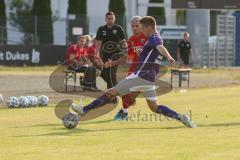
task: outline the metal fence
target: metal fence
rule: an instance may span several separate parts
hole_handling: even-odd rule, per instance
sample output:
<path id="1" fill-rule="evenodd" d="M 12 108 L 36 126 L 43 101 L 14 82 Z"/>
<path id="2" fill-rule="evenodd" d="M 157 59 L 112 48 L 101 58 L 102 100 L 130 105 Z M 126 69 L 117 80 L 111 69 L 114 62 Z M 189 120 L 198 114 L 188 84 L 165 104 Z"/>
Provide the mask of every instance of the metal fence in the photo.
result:
<path id="1" fill-rule="evenodd" d="M 19 19 L 7 18 L 7 27 L 0 27 L 0 40 L 7 40 L 7 44 L 46 44 L 61 45 L 65 45 L 70 43 L 75 42 L 76 36 L 79 34 L 95 34 L 99 26 L 105 24 L 103 16 L 96 16 L 92 17 L 86 16 L 82 16 L 68 15 L 67 18 L 45 17 L 30 16 L 26 16 L 18 17 Z M 127 21 L 125 16 L 116 16 L 117 18 L 116 23 L 122 25 L 126 32 L 126 25 Z M 77 33 L 75 32 L 81 30 L 81 33 Z M 2 34 L 3 32 L 7 32 L 7 34 Z"/>
<path id="2" fill-rule="evenodd" d="M 34 44 L 34 39 L 35 39 L 33 34 L 29 33 L 24 33 L 18 30 L 17 28 L 13 27 L 4 27 L 0 26 L 0 45 L 7 44 L 25 44 L 27 43 L 23 41 L 22 38 L 27 34 L 29 38 L 27 44 Z"/>
<path id="3" fill-rule="evenodd" d="M 236 33 L 235 22 L 235 16 L 232 16 L 218 15 L 216 20 L 217 26 L 216 36 L 212 36 L 209 40 L 209 43 L 205 43 L 203 47 L 205 48 L 201 60 L 202 66 L 214 67 L 229 66 L 235 66 L 236 54 L 235 48 L 236 49 L 235 43 L 236 43 L 235 37 Z"/>

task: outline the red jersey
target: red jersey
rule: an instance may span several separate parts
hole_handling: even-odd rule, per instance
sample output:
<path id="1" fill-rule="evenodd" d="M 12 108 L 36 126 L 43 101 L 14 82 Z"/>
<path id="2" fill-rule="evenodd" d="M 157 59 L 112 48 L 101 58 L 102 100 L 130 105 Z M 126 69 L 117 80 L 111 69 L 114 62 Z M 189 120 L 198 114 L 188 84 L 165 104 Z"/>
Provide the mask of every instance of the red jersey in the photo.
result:
<path id="1" fill-rule="evenodd" d="M 91 45 L 91 46 L 87 48 L 87 55 L 94 55 L 96 51 L 96 46 L 95 45 Z"/>
<path id="2" fill-rule="evenodd" d="M 95 55 L 96 51 L 96 45 L 92 45 L 88 48 L 87 49 L 86 56 L 91 60 L 93 58 L 98 59 L 100 58 Z"/>
<path id="3" fill-rule="evenodd" d="M 133 61 L 130 63 L 132 63 L 128 71 L 128 75 L 132 73 L 136 68 L 139 61 L 139 56 L 137 52 L 137 50 L 142 49 L 145 44 L 147 41 L 147 39 L 144 34 L 140 34 L 139 36 L 134 35 L 129 38 L 128 41 L 128 61 Z"/>
<path id="4" fill-rule="evenodd" d="M 67 50 L 66 56 L 66 60 L 69 60 L 70 59 L 70 55 L 73 54 L 74 55 L 74 59 L 78 60 L 83 56 L 86 54 L 86 48 L 80 48 L 75 45 L 70 45 Z"/>

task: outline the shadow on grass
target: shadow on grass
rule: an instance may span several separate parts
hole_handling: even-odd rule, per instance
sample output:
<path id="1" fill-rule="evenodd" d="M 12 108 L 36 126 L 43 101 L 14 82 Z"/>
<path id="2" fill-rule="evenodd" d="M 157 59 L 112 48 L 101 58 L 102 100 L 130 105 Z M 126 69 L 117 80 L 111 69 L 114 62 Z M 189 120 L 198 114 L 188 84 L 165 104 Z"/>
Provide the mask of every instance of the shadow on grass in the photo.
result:
<path id="1" fill-rule="evenodd" d="M 50 136 L 85 136 L 81 133 L 89 133 L 94 132 L 92 133 L 99 132 L 104 132 L 119 131 L 136 130 L 147 130 L 170 129 L 177 129 L 184 128 L 184 126 L 180 126 L 176 127 L 163 127 L 143 128 L 142 127 L 136 128 L 124 128 L 102 129 L 85 129 L 79 128 L 71 129 L 67 129 L 63 127 L 56 129 L 52 129 L 57 131 L 44 134 L 31 135 L 27 135 L 11 136 L 14 137 L 33 137 Z"/>
<path id="2" fill-rule="evenodd" d="M 198 127 L 227 127 L 236 126 L 240 126 L 240 122 L 223 122 L 225 123 L 220 123 L 206 124 L 199 124 Z"/>
<path id="3" fill-rule="evenodd" d="M 11 136 L 14 137 L 29 137 L 48 136 L 81 136 L 81 133 L 101 132 L 117 131 L 136 130 L 147 130 L 166 129 L 174 129 L 185 128 L 184 126 L 170 127 L 160 127 L 146 128 L 142 127 L 134 128 L 126 127 L 122 128 L 118 128 L 96 129 L 87 129 L 79 128 L 84 125 L 95 124 L 102 124 L 106 123 L 117 122 L 109 118 L 109 120 L 93 121 L 88 122 L 84 122 L 80 123 L 78 128 L 72 129 L 67 129 L 61 124 L 42 124 L 29 126 L 21 127 L 22 128 L 41 127 L 52 127 L 51 129 L 53 132 L 42 134 L 31 135 L 27 135 Z"/>
<path id="4" fill-rule="evenodd" d="M 60 123 L 56 123 L 52 124 L 43 124 L 31 125 L 25 126 L 11 127 L 7 127 L 10 128 L 28 128 L 43 127 L 62 127 L 64 126 Z M 79 126 L 80 125 L 84 125 L 93 124 L 101 124 L 113 122 L 115 120 L 110 119 L 110 120 L 93 121 L 88 122 L 84 121 L 86 122 L 80 122 Z"/>
<path id="5" fill-rule="evenodd" d="M 31 126 L 34 127 L 60 127 L 58 128 L 52 128 L 53 132 L 43 134 L 31 135 L 27 135 L 11 136 L 14 137 L 29 137 L 48 136 L 83 136 L 82 133 L 101 132 L 121 131 L 134 130 L 155 130 L 174 129 L 185 129 L 183 128 L 189 129 L 180 124 L 180 126 L 170 127 L 160 127 L 146 128 L 142 127 L 132 128 L 128 127 L 120 128 L 116 128 L 98 129 L 85 129 L 81 128 L 80 129 L 81 125 L 94 124 L 101 124 L 106 123 L 113 122 L 113 120 L 103 120 L 101 121 L 85 122 L 79 125 L 80 127 L 73 129 L 67 129 L 60 124 L 46 124 Z M 240 122 L 232 122 L 228 123 L 222 123 L 204 124 L 200 124 L 199 123 L 198 128 L 207 127 L 223 127 L 240 126 Z"/>

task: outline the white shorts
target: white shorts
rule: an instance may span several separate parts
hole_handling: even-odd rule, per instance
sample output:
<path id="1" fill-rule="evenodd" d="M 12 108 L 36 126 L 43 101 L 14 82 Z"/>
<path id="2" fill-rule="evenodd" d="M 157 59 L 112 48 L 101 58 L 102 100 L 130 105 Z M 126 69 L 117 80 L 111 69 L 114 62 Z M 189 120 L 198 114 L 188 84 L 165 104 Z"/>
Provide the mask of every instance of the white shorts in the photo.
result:
<path id="1" fill-rule="evenodd" d="M 141 78 L 134 74 L 132 74 L 126 77 L 126 78 L 122 80 L 114 87 L 118 93 L 122 96 L 132 92 L 138 92 L 140 91 L 147 100 L 156 101 L 157 99 L 156 92 L 156 88 L 155 83 Z"/>

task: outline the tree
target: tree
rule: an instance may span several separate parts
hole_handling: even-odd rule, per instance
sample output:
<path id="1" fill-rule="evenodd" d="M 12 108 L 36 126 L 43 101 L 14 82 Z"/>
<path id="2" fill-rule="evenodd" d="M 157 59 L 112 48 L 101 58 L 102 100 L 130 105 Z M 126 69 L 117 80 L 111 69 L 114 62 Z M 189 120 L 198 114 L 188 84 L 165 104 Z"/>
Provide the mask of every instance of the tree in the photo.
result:
<path id="1" fill-rule="evenodd" d="M 86 15 L 87 13 L 87 1 L 85 0 L 69 0 L 68 3 L 68 14 L 82 15 Z"/>
<path id="2" fill-rule="evenodd" d="M 122 26 L 122 27 L 126 29 L 126 24 L 125 9 L 125 5 L 124 0 L 109 0 L 109 4 L 108 9 L 116 14 L 116 24 L 118 24 Z"/>
<path id="3" fill-rule="evenodd" d="M 186 10 L 177 10 L 176 13 L 176 24 L 179 25 L 186 25 Z"/>
<path id="4" fill-rule="evenodd" d="M 53 42 L 53 30 L 52 17 L 51 4 L 50 0 L 34 0 L 33 3 L 33 7 L 31 12 L 35 17 L 35 21 L 37 32 L 37 34 L 39 38 L 39 43 L 42 44 L 52 44 Z"/>
<path id="5" fill-rule="evenodd" d="M 69 24 L 68 28 L 69 32 L 69 38 L 70 42 L 72 42 L 76 41 L 75 35 L 72 34 L 72 29 L 75 27 L 82 27 L 83 29 L 83 33 L 86 34 L 88 33 L 88 25 L 87 8 L 87 0 L 69 0 L 68 3 L 68 14 L 70 15 L 74 15 L 75 17 L 75 19 L 69 19 Z"/>
<path id="6" fill-rule="evenodd" d="M 11 25 L 17 28 L 20 32 L 24 33 L 24 37 L 23 35 L 22 39 L 24 42 L 24 44 L 32 43 L 34 38 L 33 34 L 34 32 L 34 20 L 32 16 L 31 15 L 31 1 L 16 0 L 12 0 L 10 4 L 10 11 L 9 16 L 10 16 L 9 20 Z"/>
<path id="7" fill-rule="evenodd" d="M 4 0 L 0 0 L 0 44 L 6 44 L 7 42 L 7 38 L 6 23 L 6 17 L 5 8 L 6 10 L 5 2 Z"/>
<path id="8" fill-rule="evenodd" d="M 147 15 L 152 16 L 155 18 L 158 25 L 164 25 L 166 24 L 165 11 L 164 7 L 149 7 L 147 13 Z M 164 0 L 150 0 L 149 3 L 164 3 Z"/>

